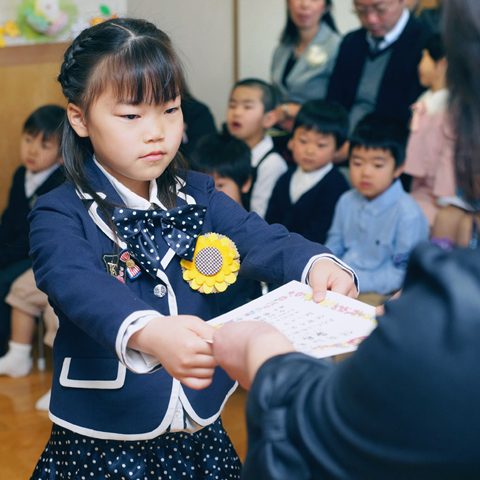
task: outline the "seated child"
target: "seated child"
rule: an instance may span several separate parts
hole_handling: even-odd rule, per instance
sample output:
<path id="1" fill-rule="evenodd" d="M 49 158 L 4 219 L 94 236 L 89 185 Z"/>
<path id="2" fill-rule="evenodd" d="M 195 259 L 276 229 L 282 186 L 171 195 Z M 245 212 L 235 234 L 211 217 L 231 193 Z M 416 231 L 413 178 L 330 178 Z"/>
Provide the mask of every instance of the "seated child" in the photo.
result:
<path id="1" fill-rule="evenodd" d="M 388 117 L 372 114 L 365 117 L 357 126 L 351 136 L 349 153 L 351 180 L 354 188 L 343 194 L 337 203 L 332 224 L 325 244 L 334 254 L 354 268 L 359 278 L 361 288 L 363 292 L 375 292 L 382 295 L 388 294 L 401 288 L 410 254 L 414 247 L 422 240 L 427 240 L 429 231 L 427 219 L 417 203 L 405 192 L 399 179 L 402 169 L 408 132 L 402 124 Z"/>
<path id="2" fill-rule="evenodd" d="M 339 198 L 349 187 L 344 177 L 332 164 L 336 155 L 346 142 L 348 130 L 348 112 L 338 103 L 325 100 L 313 100 L 305 103 L 301 108 L 294 122 L 293 136 L 287 145 L 292 152 L 296 166 L 291 167 L 278 181 L 273 191 L 265 218 L 268 223 L 281 223 L 290 231 L 301 234 L 307 239 L 323 244 L 332 221 L 335 206 Z"/>
<path id="3" fill-rule="evenodd" d="M 31 261 L 29 255 L 29 224 L 27 217 L 37 198 L 60 185 L 64 181 L 63 171 L 59 168 L 61 159 L 60 146 L 60 128 L 66 112 L 62 107 L 54 105 L 48 105 L 39 108 L 30 115 L 24 124 L 20 145 L 20 158 L 22 165 L 15 172 L 7 206 L 2 216 L 0 224 L 0 248 L 2 252 L 2 263 L 0 267 L 0 355 L 4 355 L 6 345 L 10 332 L 10 307 L 4 301 L 12 283 L 18 276 L 31 267 Z"/>
<path id="4" fill-rule="evenodd" d="M 279 101 L 277 92 L 272 86 L 258 79 L 246 79 L 236 83 L 231 93 L 227 113 L 227 129 L 231 135 L 244 141 L 251 150 L 252 182 L 250 193 L 244 196 L 244 206 L 247 210 L 255 212 L 264 219 L 273 189 L 278 179 L 287 169 L 287 164 L 283 157 L 275 151 L 272 138 L 264 133 L 276 123 L 277 117 L 275 109 Z"/>
<path id="5" fill-rule="evenodd" d="M 40 291 L 36 286 L 33 270 L 29 269 L 13 282 L 9 293 L 4 301 L 11 306 L 11 338 L 9 344 L 9 350 L 6 355 L 0 358 L 0 375 L 7 375 L 15 378 L 27 375 L 30 371 L 33 363 L 31 354 L 33 337 L 35 328 L 35 319 L 43 315 L 46 330 L 43 340 L 46 345 L 53 347 L 53 343 L 59 323 L 58 319 L 49 303 L 46 294 Z M 37 401 L 36 406 L 37 410 L 48 410 L 50 390 Z"/>
<path id="6" fill-rule="evenodd" d="M 216 189 L 223 192 L 242 206 L 242 195 L 247 194 L 251 186 L 251 151 L 246 143 L 229 135 L 224 135 L 211 134 L 200 140 L 194 154 L 194 168 L 213 177 Z M 241 268 L 236 282 L 220 295 L 217 296 L 220 312 L 222 314 L 240 306 L 260 296 L 262 292 L 260 282 L 250 279 L 241 276 Z"/>
<path id="7" fill-rule="evenodd" d="M 454 139 L 448 124 L 448 91 L 446 87 L 446 75 L 447 63 L 444 46 L 440 34 L 435 34 L 428 39 L 422 54 L 422 59 L 418 67 L 420 83 L 429 89 L 423 93 L 412 107 L 413 114 L 411 124 L 411 133 L 408 141 L 404 172 L 412 176 L 410 194 L 420 206 L 427 217 L 430 226 L 434 224 L 435 217 L 440 208 L 438 201 L 438 197 L 449 197 L 455 195 L 455 180 L 453 160 L 454 152 Z"/>

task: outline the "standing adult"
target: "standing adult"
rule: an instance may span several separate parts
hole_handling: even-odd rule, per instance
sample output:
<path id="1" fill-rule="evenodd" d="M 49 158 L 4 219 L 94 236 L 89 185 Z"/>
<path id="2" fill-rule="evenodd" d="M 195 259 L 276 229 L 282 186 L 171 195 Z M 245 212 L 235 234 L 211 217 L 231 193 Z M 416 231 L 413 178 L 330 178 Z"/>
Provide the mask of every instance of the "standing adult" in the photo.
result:
<path id="1" fill-rule="evenodd" d="M 286 338 L 266 323 L 230 323 L 218 330 L 214 337 L 215 357 L 231 376 L 238 379 L 248 388 L 253 380 L 247 406 L 249 446 L 243 473 L 244 478 L 268 480 L 285 478 L 335 480 L 365 479 L 374 480 L 473 480 L 479 478 L 480 460 L 478 449 L 480 442 L 480 387 L 478 339 L 480 335 L 480 249 L 456 249 L 448 252 L 433 244 L 424 244 L 416 249 L 411 259 L 401 297 L 385 305 L 386 314 L 378 318 L 378 326 L 351 357 L 336 366 L 295 352 Z M 457 141 L 455 156 L 458 183 L 469 202 L 480 199 L 480 73 L 480 3 L 476 0 L 445 0 L 445 33 L 452 118 Z"/>
<path id="2" fill-rule="evenodd" d="M 282 93 L 286 101 L 277 108 L 279 122 L 285 129 L 290 130 L 293 125 L 293 121 L 301 105 L 308 100 L 325 98 L 330 76 L 334 67 L 341 39 L 337 31 L 330 13 L 332 5 L 332 0 L 287 0 L 287 22 L 281 38 L 280 45 L 275 49 L 272 65 L 272 82 Z"/>
<path id="3" fill-rule="evenodd" d="M 374 111 L 407 120 L 410 116 L 410 106 L 416 100 L 423 90 L 418 78 L 417 68 L 428 33 L 410 13 L 406 7 L 406 0 L 353 0 L 354 9 L 363 27 L 346 35 L 341 45 L 333 73 L 330 78 L 327 97 L 340 103 L 350 112 L 350 132 L 365 115 Z"/>

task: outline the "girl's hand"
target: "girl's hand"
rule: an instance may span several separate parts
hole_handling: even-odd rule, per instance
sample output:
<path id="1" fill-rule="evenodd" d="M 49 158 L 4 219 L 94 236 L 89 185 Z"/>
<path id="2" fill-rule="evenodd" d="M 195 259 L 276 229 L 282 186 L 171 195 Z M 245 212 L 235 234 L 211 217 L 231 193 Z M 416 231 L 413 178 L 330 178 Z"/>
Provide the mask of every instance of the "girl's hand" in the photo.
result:
<path id="1" fill-rule="evenodd" d="M 308 279 L 309 283 L 313 290 L 313 300 L 318 303 L 324 300 L 326 295 L 327 289 L 353 298 L 357 298 L 358 292 L 351 275 L 331 260 L 325 258 L 316 261 L 310 271 Z"/>
<path id="2" fill-rule="evenodd" d="M 153 355 L 159 360 L 168 373 L 188 387 L 197 390 L 205 388 L 211 384 L 216 364 L 213 355 L 213 346 L 204 340 L 212 340 L 216 329 L 197 317 L 188 315 L 180 315 L 176 316 L 168 316 L 155 318 L 139 331 L 132 335 L 128 343 L 128 347 Z"/>
<path id="3" fill-rule="evenodd" d="M 213 348 L 215 359 L 231 378 L 237 380 L 243 388 L 249 390 L 258 370 L 263 363 L 270 358 L 277 355 L 294 351 L 292 343 L 273 326 L 263 322 L 238 322 L 226 324 L 217 330 L 214 336 Z"/>

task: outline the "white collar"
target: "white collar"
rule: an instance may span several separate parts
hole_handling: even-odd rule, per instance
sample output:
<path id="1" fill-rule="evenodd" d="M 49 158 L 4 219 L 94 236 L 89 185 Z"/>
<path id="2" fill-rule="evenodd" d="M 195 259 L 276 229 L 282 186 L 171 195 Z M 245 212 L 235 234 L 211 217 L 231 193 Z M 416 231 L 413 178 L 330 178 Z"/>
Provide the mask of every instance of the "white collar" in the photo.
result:
<path id="1" fill-rule="evenodd" d="M 47 179 L 60 165 L 58 162 L 51 167 L 45 170 L 36 173 L 31 171 L 27 169 L 25 175 L 24 185 L 26 198 L 30 198 L 35 192 Z"/>
<path id="2" fill-rule="evenodd" d="M 290 183 L 289 192 L 291 203 L 294 204 L 308 191 L 321 181 L 330 171 L 334 167 L 331 162 L 319 169 L 311 172 L 304 172 L 298 165 L 292 176 Z"/>
<path id="3" fill-rule="evenodd" d="M 124 202 L 127 207 L 143 210 L 147 210 L 151 208 L 152 204 L 154 204 L 159 207 L 165 209 L 165 208 L 158 199 L 158 193 L 157 184 L 155 180 L 150 181 L 149 201 L 134 193 L 120 182 L 112 175 L 96 160 L 95 156 L 92 157 L 95 163 L 110 182 Z"/>
<path id="4" fill-rule="evenodd" d="M 379 50 L 383 50 L 392 44 L 400 37 L 404 30 L 408 22 L 410 15 L 410 13 L 407 8 L 404 8 L 402 14 L 393 29 L 388 32 L 384 37 L 382 41 L 378 45 Z M 370 33 L 367 32 L 367 40 L 370 46 L 374 46 L 375 43 Z"/>
<path id="5" fill-rule="evenodd" d="M 274 146 L 273 140 L 270 136 L 266 135 L 256 146 L 251 149 L 252 159 L 251 161 L 252 167 L 257 167 L 260 161 Z"/>
<path id="6" fill-rule="evenodd" d="M 424 103 L 426 110 L 428 114 L 435 114 L 443 111 L 447 108 L 448 104 L 449 97 L 449 93 L 448 89 L 444 88 L 433 93 L 430 89 L 423 94 L 421 96 L 418 101 Z"/>

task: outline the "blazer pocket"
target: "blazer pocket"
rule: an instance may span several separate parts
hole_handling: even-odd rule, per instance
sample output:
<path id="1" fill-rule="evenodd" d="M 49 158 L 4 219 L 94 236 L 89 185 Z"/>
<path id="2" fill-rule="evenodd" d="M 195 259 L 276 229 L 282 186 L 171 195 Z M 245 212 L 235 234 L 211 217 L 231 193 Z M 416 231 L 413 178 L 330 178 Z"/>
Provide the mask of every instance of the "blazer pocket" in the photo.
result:
<path id="1" fill-rule="evenodd" d="M 78 358 L 66 357 L 64 360 L 59 381 L 62 386 L 73 388 L 96 389 L 119 389 L 124 385 L 126 374 L 126 367 L 117 360 L 113 359 L 97 358 Z"/>

